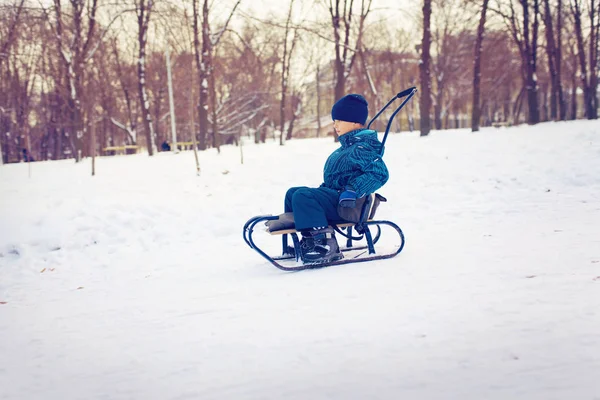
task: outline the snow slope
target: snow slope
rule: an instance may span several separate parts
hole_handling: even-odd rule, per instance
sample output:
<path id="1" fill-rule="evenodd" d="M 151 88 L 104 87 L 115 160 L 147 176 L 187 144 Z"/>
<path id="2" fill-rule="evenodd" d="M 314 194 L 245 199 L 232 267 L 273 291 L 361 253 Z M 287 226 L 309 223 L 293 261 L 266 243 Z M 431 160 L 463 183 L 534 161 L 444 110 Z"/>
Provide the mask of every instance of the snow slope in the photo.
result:
<path id="1" fill-rule="evenodd" d="M 403 253 L 391 260 L 285 274 L 269 265 L 243 243 L 240 228 L 252 215 L 281 212 L 284 191 L 292 185 L 320 185 L 323 162 L 336 145 L 328 139 L 293 140 L 282 147 L 272 144 L 244 147 L 245 165 L 239 164 L 239 149 L 231 147 L 200 153 L 202 174 L 196 177 L 193 153 L 99 158 L 96 177 L 90 177 L 90 160 L 75 165 L 72 161 L 33 163 L 31 179 L 25 164 L 0 166 L 0 316 L 0 399 L 551 399 L 600 399 L 600 122 L 582 121 L 486 130 L 475 134 L 463 130 L 435 132 L 425 139 L 413 134 L 390 135 L 385 157 L 392 179 L 380 192 L 391 201 L 380 208 L 379 216 L 399 223 L 408 238 Z M 280 242 L 265 236 L 276 252 Z"/>

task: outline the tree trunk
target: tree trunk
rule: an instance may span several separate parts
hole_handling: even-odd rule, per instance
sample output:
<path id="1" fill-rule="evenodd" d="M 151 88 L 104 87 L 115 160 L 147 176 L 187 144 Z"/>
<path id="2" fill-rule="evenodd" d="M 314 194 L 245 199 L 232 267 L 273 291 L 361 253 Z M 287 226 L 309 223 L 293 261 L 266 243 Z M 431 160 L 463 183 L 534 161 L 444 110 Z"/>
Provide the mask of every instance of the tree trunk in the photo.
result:
<path id="1" fill-rule="evenodd" d="M 443 100 L 443 91 L 444 81 L 438 81 L 438 90 L 436 94 L 436 102 L 434 106 L 434 117 L 435 129 L 440 130 L 442 129 L 442 122 Z"/>
<path id="2" fill-rule="evenodd" d="M 550 117 L 553 121 L 559 119 L 557 103 L 559 100 L 559 85 L 558 68 L 557 67 L 559 62 L 558 57 L 557 47 L 554 40 L 554 33 L 553 20 L 549 2 L 549 0 L 544 0 L 544 19 L 546 38 L 546 50 L 547 54 L 551 85 L 550 98 Z"/>
<path id="3" fill-rule="evenodd" d="M 139 51 L 137 64 L 138 78 L 138 86 L 140 102 L 142 110 L 142 118 L 144 126 L 148 152 L 149 156 L 153 156 L 155 147 L 154 138 L 154 134 L 151 114 L 150 109 L 150 102 L 146 88 L 146 51 L 147 35 L 152 7 L 152 0 L 140 0 L 139 5 L 136 11 L 138 19 L 138 39 Z"/>
<path id="4" fill-rule="evenodd" d="M 424 0 L 423 13 L 423 35 L 421 47 L 421 62 L 419 66 L 420 70 L 421 91 L 420 102 L 420 136 L 427 136 L 430 131 L 430 115 L 429 115 L 431 104 L 431 90 L 430 67 L 430 56 L 431 34 L 430 30 L 431 14 L 432 10 L 431 5 L 431 0 Z"/>
<path id="5" fill-rule="evenodd" d="M 542 97 L 542 106 L 543 116 L 541 120 L 543 121 L 547 121 L 551 119 L 551 116 L 548 110 L 548 90 L 546 85 L 541 85 L 541 92 L 540 90 Z M 552 96 L 552 87 L 550 90 Z"/>
<path id="6" fill-rule="evenodd" d="M 589 59 L 590 69 L 589 90 L 588 119 L 598 119 L 598 96 L 597 92 L 598 86 L 598 49 L 600 21 L 598 21 L 598 17 L 600 17 L 600 4 L 596 4 L 596 0 L 591 0 L 590 7 L 590 26 L 589 49 Z"/>
<path id="7" fill-rule="evenodd" d="M 21 0 L 19 4 L 15 3 L 14 6 L 14 17 L 10 22 L 3 38 L 4 40 L 0 42 L 0 83 L 5 83 L 4 82 L 3 71 L 3 62 L 5 59 L 9 60 L 10 49 L 15 41 L 17 36 L 21 14 L 24 8 L 25 0 Z M 7 164 L 10 160 L 10 149 L 9 144 L 10 138 L 7 136 L 10 131 L 10 111 L 5 111 L 4 109 L 0 109 L 0 165 L 6 162 Z M 7 104 L 0 103 L 0 107 L 6 105 L 9 109 L 9 103 L 7 98 Z M 5 89 L 2 84 L 0 84 L 0 91 L 4 91 Z"/>
<path id="8" fill-rule="evenodd" d="M 340 32 L 341 26 L 340 22 L 341 20 L 339 6 L 340 1 L 336 0 L 335 5 L 335 13 L 331 8 L 330 10 L 332 18 L 332 23 L 334 32 L 335 54 L 335 75 L 334 98 L 334 102 L 343 97 L 345 89 L 345 71 L 344 64 L 345 60 L 342 59 L 342 48 Z"/>
<path id="9" fill-rule="evenodd" d="M 63 158 L 63 144 L 62 140 L 63 138 L 63 134 L 62 129 L 58 128 L 54 129 L 55 136 L 55 140 L 54 145 L 55 143 L 54 156 L 54 160 L 59 160 Z"/>
<path id="10" fill-rule="evenodd" d="M 154 101 L 154 119 L 156 122 L 154 128 L 155 129 L 154 133 L 156 138 L 155 143 L 159 146 L 162 142 L 168 138 L 168 133 L 163 137 L 161 133 L 161 113 L 162 109 L 161 109 L 163 97 L 165 92 L 163 88 L 160 88 Z M 159 151 L 159 148 L 156 149 Z"/>
<path id="11" fill-rule="evenodd" d="M 217 150 L 220 155 L 220 146 L 221 142 L 220 137 L 218 131 L 218 123 L 217 104 L 216 91 L 213 67 L 212 62 L 212 54 L 208 57 L 208 63 L 209 67 L 207 76 L 209 80 L 210 92 L 211 105 L 212 127 L 212 144 Z M 210 52 L 212 53 L 212 47 Z"/>
<path id="12" fill-rule="evenodd" d="M 339 0 L 336 0 L 336 6 L 335 15 L 330 8 L 334 32 L 335 50 L 335 60 L 334 64 L 335 70 L 335 76 L 334 97 L 333 101 L 335 102 L 344 96 L 345 88 L 345 81 L 344 64 L 345 60 L 342 60 L 341 52 L 340 33 L 339 34 L 340 27 Z M 337 142 L 339 140 L 336 130 L 333 131 L 334 140 Z"/>
<path id="13" fill-rule="evenodd" d="M 294 124 L 301 112 L 301 100 L 299 95 L 292 93 L 292 116 L 289 123 L 287 131 L 286 141 L 291 140 L 293 136 L 293 132 Z"/>
<path id="14" fill-rule="evenodd" d="M 93 116 L 90 112 L 89 118 L 90 130 L 90 155 L 92 158 L 92 173 L 91 171 L 92 176 L 95 176 L 95 170 L 96 148 L 96 124 L 94 120 Z"/>
<path id="15" fill-rule="evenodd" d="M 209 93 L 207 61 L 210 50 L 210 41 L 208 19 L 208 0 L 204 0 L 202 14 L 202 25 L 201 29 L 202 39 L 202 46 L 200 50 L 200 45 L 199 34 L 200 36 L 198 21 L 199 17 L 198 10 L 198 0 L 193 0 L 193 7 L 194 19 L 193 23 L 194 33 L 194 45 L 195 57 L 198 70 L 199 97 L 198 116 L 199 129 L 198 136 L 199 134 L 198 142 L 200 150 L 204 150 L 207 148 L 208 120 L 208 109 Z"/>
<path id="16" fill-rule="evenodd" d="M 474 66 L 473 89 L 472 114 L 471 118 L 472 132 L 479 131 L 479 126 L 481 113 L 480 104 L 481 65 L 481 57 L 483 45 L 487 9 L 489 1 L 490 0 L 484 0 L 478 27 L 474 55 Z"/>
<path id="17" fill-rule="evenodd" d="M 291 19 L 294 0 L 290 0 L 289 8 L 285 26 L 282 61 L 281 82 L 281 90 L 280 113 L 280 145 L 284 145 L 285 110 L 286 106 L 286 98 L 289 74 L 288 55 L 288 37 Z"/>
<path id="18" fill-rule="evenodd" d="M 528 0 L 520 0 L 523 10 L 524 47 L 527 98 L 528 108 L 528 124 L 537 124 L 539 121 L 538 96 L 538 91 L 536 71 L 537 52 L 538 19 L 539 11 L 538 0 L 534 0 L 534 19 L 532 36 L 530 43 L 529 26 L 529 9 Z"/>
<path id="19" fill-rule="evenodd" d="M 523 96 L 527 88 L 523 87 L 520 91 L 515 102 L 515 105 L 513 111 L 514 118 L 514 123 L 517 124 L 519 123 L 520 115 L 522 107 L 523 100 Z"/>
<path id="20" fill-rule="evenodd" d="M 577 83 L 577 72 L 576 63 L 574 64 L 575 68 L 571 77 L 571 120 L 576 120 L 577 118 L 577 88 L 578 90 Z"/>
<path id="21" fill-rule="evenodd" d="M 7 135 L 9 131 L 9 122 L 8 118 L 4 117 L 3 112 L 0 116 L 0 157 L 2 157 L 3 163 L 7 163 L 10 161 L 9 154 L 9 147 L 8 145 L 9 139 Z"/>
<path id="22" fill-rule="evenodd" d="M 574 24 L 577 43 L 577 48 L 579 63 L 581 84 L 584 95 L 584 116 L 590 119 L 590 89 L 588 82 L 587 66 L 585 56 L 584 42 L 582 30 L 582 21 L 581 23 L 582 10 L 580 6 L 579 0 L 574 0 L 571 4 L 571 9 L 573 14 L 575 25 Z"/>
<path id="23" fill-rule="evenodd" d="M 562 0 L 558 0 L 557 11 L 557 30 L 556 53 L 557 54 L 556 61 L 557 86 L 558 94 L 559 114 L 560 120 L 566 120 L 566 101 L 564 97 L 564 94 L 562 82 L 562 33 L 563 26 L 562 25 Z"/>

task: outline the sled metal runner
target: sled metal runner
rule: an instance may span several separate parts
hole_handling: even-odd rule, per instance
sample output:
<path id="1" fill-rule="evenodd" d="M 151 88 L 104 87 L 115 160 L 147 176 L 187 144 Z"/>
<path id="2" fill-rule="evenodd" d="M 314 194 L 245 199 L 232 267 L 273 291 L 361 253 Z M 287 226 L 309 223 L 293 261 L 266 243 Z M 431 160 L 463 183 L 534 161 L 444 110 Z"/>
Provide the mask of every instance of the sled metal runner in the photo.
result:
<path id="1" fill-rule="evenodd" d="M 261 215 L 250 218 L 245 224 L 243 230 L 244 241 L 254 250 L 276 267 L 284 271 L 296 271 L 362 262 L 393 258 L 403 250 L 405 242 L 404 234 L 398 225 L 393 222 L 385 220 L 374 220 L 374 209 L 371 213 L 371 207 L 375 197 L 384 202 L 388 201 L 382 196 L 376 194 L 367 196 L 362 209 L 359 222 L 329 222 L 335 231 L 346 239 L 346 246 L 341 249 L 342 254 L 348 255 L 352 252 L 365 250 L 354 257 L 345 257 L 337 261 L 314 264 L 303 264 L 292 266 L 284 266 L 279 262 L 295 260 L 299 264 L 301 251 L 299 236 L 292 219 L 290 226 L 285 226 L 281 229 L 270 230 L 271 235 L 282 235 L 282 256 L 271 257 L 256 244 L 253 237 L 257 225 L 261 223 L 261 231 L 264 223 L 277 220 L 284 216 Z M 405 98 L 395 110 L 389 119 L 382 141 L 381 156 L 383 156 L 384 147 L 394 118 L 417 91 L 414 86 L 397 94 L 372 118 L 367 126 L 368 130 L 374 121 L 397 99 Z M 396 251 L 383 254 L 376 254 L 375 246 L 381 237 L 382 231 L 381 226 L 391 227 L 399 236 L 399 242 Z M 353 242 L 364 239 L 366 240 L 366 246 L 353 247 Z M 377 232 L 373 238 L 370 228 L 375 228 Z M 294 246 L 290 246 L 288 235 L 291 239 Z M 354 230 L 360 236 L 353 236 Z M 367 251 L 369 255 L 363 256 Z"/>
<path id="2" fill-rule="evenodd" d="M 280 234 L 276 231 L 270 233 L 274 235 L 282 235 L 282 256 L 271 257 L 256 244 L 253 237 L 256 227 L 259 223 L 262 231 L 264 222 L 277 220 L 280 216 L 262 215 L 249 219 L 244 226 L 243 234 L 245 242 L 254 250 L 276 267 L 284 271 L 296 271 L 362 262 L 386 259 L 394 257 L 402 251 L 405 241 L 403 232 L 394 222 L 383 220 L 372 220 L 355 224 L 348 224 L 332 225 L 337 232 L 346 238 L 346 247 L 341 249 L 342 253 L 364 250 L 365 251 L 354 258 L 345 258 L 333 262 L 314 264 L 306 264 L 294 266 L 286 266 L 278 262 L 291 260 L 300 261 L 300 243 L 297 230 Z M 393 252 L 385 254 L 376 254 L 375 245 L 381 237 L 381 229 L 383 225 L 393 228 L 399 236 L 400 243 L 397 249 Z M 362 246 L 354 247 L 353 242 L 364 238 L 368 244 Z M 377 231 L 374 238 L 369 227 L 375 227 Z M 359 236 L 353 236 L 353 229 L 362 232 Z M 289 245 L 288 234 L 292 238 L 293 247 Z M 368 256 L 360 256 L 368 251 Z M 342 232 L 341 228 L 346 228 L 346 232 Z"/>

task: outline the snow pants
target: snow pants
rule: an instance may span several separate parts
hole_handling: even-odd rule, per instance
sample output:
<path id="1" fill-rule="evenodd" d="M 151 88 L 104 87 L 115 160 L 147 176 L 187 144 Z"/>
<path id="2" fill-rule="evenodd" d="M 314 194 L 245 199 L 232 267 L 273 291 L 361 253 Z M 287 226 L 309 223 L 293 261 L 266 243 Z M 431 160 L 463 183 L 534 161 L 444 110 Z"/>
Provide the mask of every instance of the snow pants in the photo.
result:
<path id="1" fill-rule="evenodd" d="M 335 190 L 323 187 L 316 188 L 302 187 L 293 187 L 286 192 L 284 208 L 285 212 L 293 212 L 296 229 L 301 230 L 328 226 L 330 221 L 341 221 L 337 211 L 339 193 Z"/>

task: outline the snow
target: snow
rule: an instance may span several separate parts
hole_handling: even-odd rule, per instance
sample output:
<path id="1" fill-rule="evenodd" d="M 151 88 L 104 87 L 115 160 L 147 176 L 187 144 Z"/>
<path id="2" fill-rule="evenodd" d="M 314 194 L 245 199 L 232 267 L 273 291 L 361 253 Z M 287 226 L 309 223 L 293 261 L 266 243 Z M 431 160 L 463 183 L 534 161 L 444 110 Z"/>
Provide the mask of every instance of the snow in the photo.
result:
<path id="1" fill-rule="evenodd" d="M 228 146 L 199 153 L 202 171 L 197 178 L 193 152 L 96 158 L 96 177 L 90 177 L 90 160 L 33 163 L 30 180 L 26 164 L 3 165 L 0 170 L 0 399 L 594 399 L 600 398 L 600 173 L 600 124 L 596 120 L 483 130 L 474 134 L 463 130 L 434 132 L 422 139 L 415 133 L 390 135 L 384 158 L 391 172 L 390 182 L 379 191 L 389 199 L 378 214 L 401 225 L 407 237 L 405 250 L 395 259 L 286 274 L 269 265 L 241 241 L 242 224 L 253 215 L 281 212 L 284 191 L 292 185 L 319 185 L 325 157 L 337 146 L 328 138 L 253 145 L 250 139 L 244 147 L 244 165 L 239 165 L 239 149 Z M 279 239 L 257 234 L 257 238 L 277 249 Z"/>

